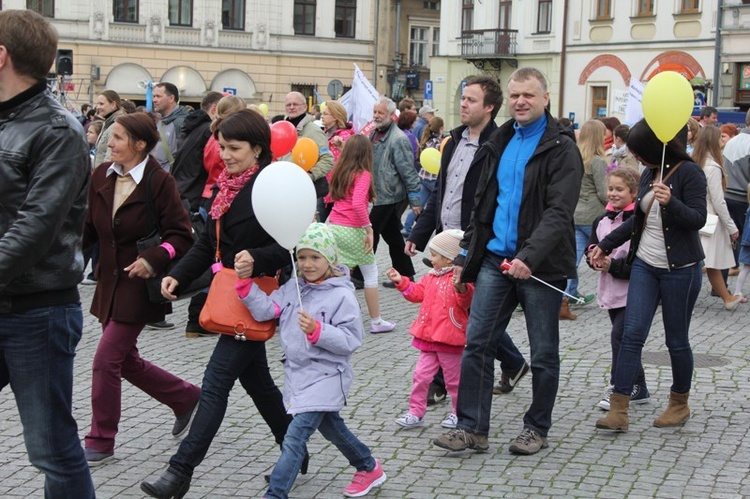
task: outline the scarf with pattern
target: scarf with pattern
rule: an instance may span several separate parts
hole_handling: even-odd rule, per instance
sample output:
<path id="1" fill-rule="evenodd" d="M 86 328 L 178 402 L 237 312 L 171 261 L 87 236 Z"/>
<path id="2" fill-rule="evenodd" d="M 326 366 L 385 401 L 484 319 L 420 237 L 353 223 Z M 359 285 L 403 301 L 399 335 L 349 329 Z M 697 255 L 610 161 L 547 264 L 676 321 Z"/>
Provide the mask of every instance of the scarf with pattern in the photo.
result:
<path id="1" fill-rule="evenodd" d="M 232 175 L 228 173 L 226 168 L 222 170 L 217 180 L 219 190 L 213 202 L 209 213 L 212 219 L 217 220 L 227 212 L 237 194 L 260 168 L 256 163 L 244 172 L 238 175 Z"/>

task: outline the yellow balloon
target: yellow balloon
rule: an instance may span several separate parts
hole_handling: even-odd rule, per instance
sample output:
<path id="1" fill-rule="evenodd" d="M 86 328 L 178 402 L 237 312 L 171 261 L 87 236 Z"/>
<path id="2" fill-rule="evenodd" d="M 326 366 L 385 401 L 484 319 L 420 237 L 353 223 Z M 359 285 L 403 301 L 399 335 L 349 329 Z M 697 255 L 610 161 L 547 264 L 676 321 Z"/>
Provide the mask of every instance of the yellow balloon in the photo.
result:
<path id="1" fill-rule="evenodd" d="M 642 107 L 644 118 L 659 140 L 666 143 L 673 139 L 683 127 L 692 114 L 694 101 L 692 87 L 685 77 L 674 71 L 665 71 L 654 76 L 647 84 L 643 92 L 642 101 Z"/>
<path id="2" fill-rule="evenodd" d="M 420 163 L 423 169 L 427 172 L 433 174 L 438 174 L 440 169 L 441 153 L 437 149 L 433 148 L 425 148 L 420 155 Z"/>
<path id="3" fill-rule="evenodd" d="M 320 103 L 319 106 L 321 112 L 325 111 L 326 107 L 326 102 L 324 101 Z"/>
<path id="4" fill-rule="evenodd" d="M 442 141 L 439 148 L 440 153 L 442 153 L 446 143 L 447 143 L 450 138 L 451 137 L 445 137 Z"/>
<path id="5" fill-rule="evenodd" d="M 266 103 L 260 103 L 258 107 L 261 111 L 262 112 L 264 117 L 267 117 L 268 115 L 268 107 Z"/>

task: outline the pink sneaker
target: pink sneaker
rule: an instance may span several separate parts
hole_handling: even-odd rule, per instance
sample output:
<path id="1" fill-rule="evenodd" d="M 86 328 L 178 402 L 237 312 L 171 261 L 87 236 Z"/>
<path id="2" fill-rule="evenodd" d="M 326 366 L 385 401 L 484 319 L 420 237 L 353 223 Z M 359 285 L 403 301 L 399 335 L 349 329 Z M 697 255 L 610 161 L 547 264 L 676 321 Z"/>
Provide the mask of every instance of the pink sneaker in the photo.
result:
<path id="1" fill-rule="evenodd" d="M 345 488 L 343 494 L 347 497 L 360 497 L 369 493 L 372 488 L 380 485 L 386 481 L 387 477 L 382 468 L 379 461 L 376 458 L 376 467 L 371 471 L 359 471 L 355 473 L 351 483 Z"/>

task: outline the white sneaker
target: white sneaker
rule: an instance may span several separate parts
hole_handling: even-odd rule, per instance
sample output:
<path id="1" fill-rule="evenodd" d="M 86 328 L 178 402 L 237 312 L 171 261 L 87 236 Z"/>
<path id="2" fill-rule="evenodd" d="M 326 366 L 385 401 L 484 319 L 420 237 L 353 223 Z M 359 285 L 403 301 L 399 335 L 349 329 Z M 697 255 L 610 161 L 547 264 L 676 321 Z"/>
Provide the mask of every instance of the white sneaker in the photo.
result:
<path id="1" fill-rule="evenodd" d="M 597 407 L 606 411 L 610 411 L 610 397 L 614 390 L 614 386 L 610 385 L 605 392 L 601 400 L 598 402 Z"/>
<path id="2" fill-rule="evenodd" d="M 457 425 L 457 415 L 455 414 L 451 414 L 445 418 L 441 423 L 442 428 L 455 429 Z"/>
<path id="3" fill-rule="evenodd" d="M 409 429 L 423 426 L 424 424 L 423 418 L 420 418 L 410 413 L 406 413 L 406 414 L 399 418 L 395 420 L 396 424 L 397 424 L 407 429 Z"/>
<path id="4" fill-rule="evenodd" d="M 395 323 L 390 322 L 381 319 L 379 322 L 375 323 L 371 321 L 370 332 L 373 334 L 385 333 L 393 331 L 396 327 Z"/>

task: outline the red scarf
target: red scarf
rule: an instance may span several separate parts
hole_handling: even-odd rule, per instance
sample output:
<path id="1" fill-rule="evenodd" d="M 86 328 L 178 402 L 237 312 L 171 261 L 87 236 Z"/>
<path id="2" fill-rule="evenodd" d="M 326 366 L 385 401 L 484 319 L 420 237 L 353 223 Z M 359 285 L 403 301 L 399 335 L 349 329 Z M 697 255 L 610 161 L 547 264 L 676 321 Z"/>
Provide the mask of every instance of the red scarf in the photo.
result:
<path id="1" fill-rule="evenodd" d="M 212 204 L 209 214 L 215 220 L 221 218 L 228 210 L 237 194 L 247 183 L 259 169 L 257 163 L 239 175 L 229 175 L 226 168 L 222 170 L 217 180 L 217 184 L 219 187 L 219 191 Z"/>

